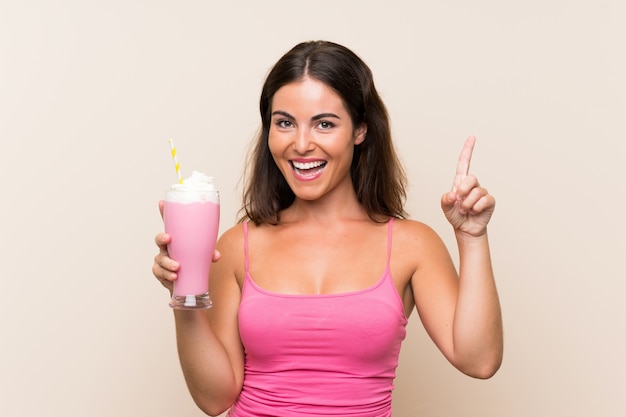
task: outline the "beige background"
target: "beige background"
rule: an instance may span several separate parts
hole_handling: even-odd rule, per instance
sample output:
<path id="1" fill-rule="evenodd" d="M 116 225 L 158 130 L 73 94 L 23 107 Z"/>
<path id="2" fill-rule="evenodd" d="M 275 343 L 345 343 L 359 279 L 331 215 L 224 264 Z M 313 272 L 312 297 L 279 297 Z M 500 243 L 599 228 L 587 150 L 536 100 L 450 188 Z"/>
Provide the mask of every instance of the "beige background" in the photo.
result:
<path id="1" fill-rule="evenodd" d="M 479 137 L 472 169 L 499 200 L 490 232 L 506 331 L 505 361 L 499 373 L 490 381 L 477 381 L 461 375 L 446 363 L 423 332 L 416 314 L 411 319 L 396 383 L 394 416 L 534 417 L 539 416 L 625 416 L 623 397 L 626 372 L 624 172 L 626 132 L 626 3 L 620 0 L 440 1 L 319 0 L 314 2 L 256 1 L 0 1 L 0 118 L 2 202 L 0 209 L 2 300 L 0 304 L 0 404 L 5 416 L 201 416 L 186 391 L 177 360 L 172 319 L 165 292 L 151 275 L 155 233 L 163 228 L 156 206 L 166 186 L 175 180 L 167 139 L 175 138 L 184 173 L 196 168 L 215 175 L 222 192 L 222 231 L 233 223 L 240 199 L 240 179 L 247 145 L 258 125 L 257 100 L 262 82 L 271 64 L 295 43 L 310 39 L 330 39 L 351 47 L 369 63 L 392 116 L 393 132 L 411 179 L 409 209 L 413 216 L 435 227 L 454 251 L 454 241 L 438 206 L 439 196 L 449 187 L 462 142 L 469 133 Z"/>

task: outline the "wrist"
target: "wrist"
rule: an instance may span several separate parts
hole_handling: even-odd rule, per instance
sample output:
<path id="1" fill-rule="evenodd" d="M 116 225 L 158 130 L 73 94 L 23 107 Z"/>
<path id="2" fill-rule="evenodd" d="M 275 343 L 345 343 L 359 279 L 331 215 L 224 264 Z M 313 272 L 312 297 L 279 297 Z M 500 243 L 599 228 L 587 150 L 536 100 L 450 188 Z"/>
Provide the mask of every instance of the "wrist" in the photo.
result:
<path id="1" fill-rule="evenodd" d="M 487 229 L 485 228 L 481 233 L 476 235 L 468 233 L 459 229 L 454 230 L 456 239 L 459 244 L 476 245 L 481 245 L 488 242 L 488 238 Z"/>

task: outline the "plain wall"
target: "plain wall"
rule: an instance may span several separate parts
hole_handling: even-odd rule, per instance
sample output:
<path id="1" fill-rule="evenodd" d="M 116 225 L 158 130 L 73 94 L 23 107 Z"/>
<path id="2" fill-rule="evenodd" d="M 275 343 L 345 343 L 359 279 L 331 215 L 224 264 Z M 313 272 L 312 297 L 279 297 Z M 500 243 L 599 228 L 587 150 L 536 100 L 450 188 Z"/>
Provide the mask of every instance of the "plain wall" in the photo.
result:
<path id="1" fill-rule="evenodd" d="M 369 62 L 391 115 L 396 144 L 410 176 L 408 208 L 413 217 L 434 226 L 456 255 L 452 233 L 439 209 L 439 196 L 450 187 L 458 155 L 466 135 L 478 136 L 471 169 L 499 201 L 489 232 L 505 324 L 505 359 L 499 374 L 485 382 L 463 376 L 446 362 L 423 331 L 417 314 L 412 315 L 400 360 L 394 396 L 394 417 L 437 416 L 496 417 L 623 416 L 626 363 L 624 174 L 626 126 L 626 3 L 620 0 L 440 1 L 318 0 L 314 2 L 248 1 L 19 1 L 0 0 L 0 119 L 2 202 L 0 206 L 0 270 L 3 285 L 0 306 L 0 402 L 3 416 L 200 416 L 185 387 L 176 354 L 173 321 L 166 293 L 150 272 L 156 249 L 152 239 L 163 226 L 156 206 L 166 187 L 176 180 L 167 138 L 175 138 L 184 175 L 197 168 L 215 176 L 222 195 L 222 232 L 235 222 L 241 194 L 240 180 L 249 143 L 258 128 L 257 101 L 263 79 L 272 64 L 296 42 L 326 38 L 347 45 Z"/>

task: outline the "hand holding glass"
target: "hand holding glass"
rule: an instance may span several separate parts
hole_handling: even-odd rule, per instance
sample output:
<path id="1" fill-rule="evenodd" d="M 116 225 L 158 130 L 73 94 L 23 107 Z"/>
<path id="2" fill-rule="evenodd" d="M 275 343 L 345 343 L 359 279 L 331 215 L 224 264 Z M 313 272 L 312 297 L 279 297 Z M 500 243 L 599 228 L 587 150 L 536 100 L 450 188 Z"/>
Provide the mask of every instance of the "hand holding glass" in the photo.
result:
<path id="1" fill-rule="evenodd" d="M 213 178 L 195 171 L 183 184 L 174 184 L 166 191 L 163 214 L 164 218 L 165 230 L 172 238 L 168 246 L 169 256 L 180 264 L 174 284 L 170 307 L 177 309 L 203 309 L 210 308 L 212 304 L 208 291 L 209 281 L 209 273 L 218 233 L 220 212 L 219 199 L 219 193 L 212 183 Z"/>

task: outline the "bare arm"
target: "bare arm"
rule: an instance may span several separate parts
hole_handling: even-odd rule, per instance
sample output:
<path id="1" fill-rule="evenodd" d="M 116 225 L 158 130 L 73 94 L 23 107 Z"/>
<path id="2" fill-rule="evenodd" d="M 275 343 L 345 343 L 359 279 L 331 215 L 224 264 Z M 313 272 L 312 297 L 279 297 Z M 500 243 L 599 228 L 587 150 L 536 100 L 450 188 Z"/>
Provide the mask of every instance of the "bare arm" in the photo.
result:
<path id="1" fill-rule="evenodd" d="M 480 378 L 489 378 L 499 369 L 502 360 L 503 350 L 503 332 L 500 305 L 491 264 L 488 239 L 486 233 L 478 238 L 472 238 L 457 234 L 460 260 L 459 273 L 459 293 L 454 320 L 454 353 L 460 368 L 470 375 Z"/>
<path id="2" fill-rule="evenodd" d="M 211 267 L 210 292 L 214 307 L 208 310 L 174 310 L 177 344 L 180 363 L 189 391 L 199 408 L 209 415 L 218 415 L 228 409 L 238 397 L 243 383 L 243 350 L 239 336 L 237 322 L 237 314 L 241 293 L 236 278 L 238 262 L 242 246 L 238 246 L 237 232 L 233 233 L 231 229 L 220 238 L 217 254 Z M 155 260 L 153 272 L 166 288 L 171 289 L 171 282 L 176 279 L 177 262 L 168 257 L 166 246 L 170 236 L 160 233 L 156 239 L 160 251 Z"/>
<path id="3" fill-rule="evenodd" d="M 442 196 L 442 209 L 454 229 L 459 251 L 459 272 L 458 277 L 444 245 L 434 233 L 426 233 L 424 248 L 427 253 L 422 264 L 411 280 L 417 308 L 428 332 L 450 362 L 464 373 L 477 378 L 489 378 L 500 368 L 503 352 L 503 333 L 500 306 L 491 262 L 488 238 L 486 228 L 495 207 L 495 199 L 480 185 L 475 177 L 467 174 L 475 140 L 471 136 L 466 142 L 460 157 L 452 190 Z"/>

